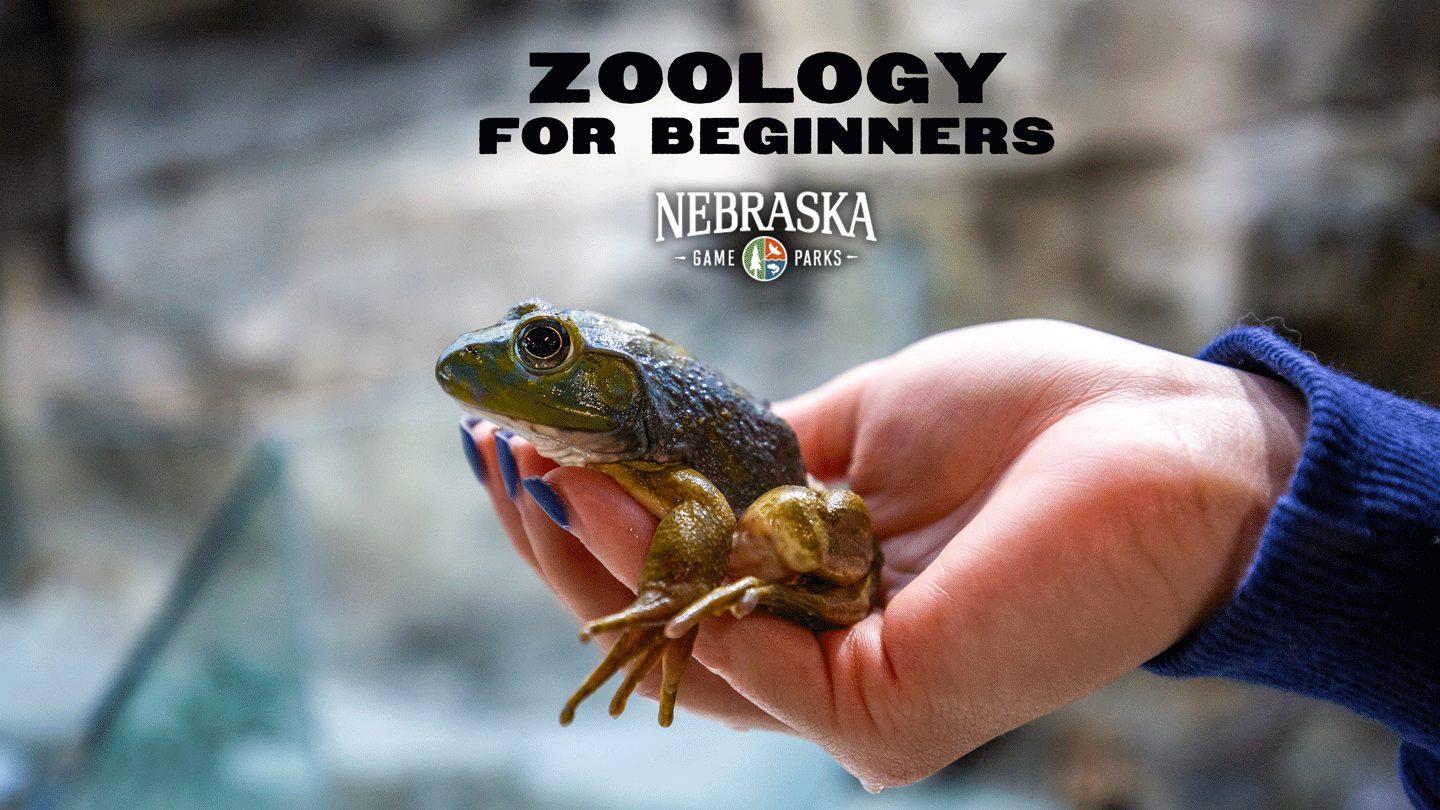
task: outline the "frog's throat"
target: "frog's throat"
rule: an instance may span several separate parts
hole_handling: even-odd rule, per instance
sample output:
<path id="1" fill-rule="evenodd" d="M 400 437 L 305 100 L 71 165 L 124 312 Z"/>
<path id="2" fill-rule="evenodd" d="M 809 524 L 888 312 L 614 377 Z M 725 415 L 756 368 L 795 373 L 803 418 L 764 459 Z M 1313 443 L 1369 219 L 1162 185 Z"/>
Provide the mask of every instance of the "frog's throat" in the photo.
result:
<path id="1" fill-rule="evenodd" d="M 643 433 L 624 427 L 611 431 L 589 431 L 561 428 L 530 422 L 512 417 L 471 409 L 479 416 L 531 442 L 539 454 L 562 465 L 589 465 L 633 460 L 644 455 L 646 443 Z"/>

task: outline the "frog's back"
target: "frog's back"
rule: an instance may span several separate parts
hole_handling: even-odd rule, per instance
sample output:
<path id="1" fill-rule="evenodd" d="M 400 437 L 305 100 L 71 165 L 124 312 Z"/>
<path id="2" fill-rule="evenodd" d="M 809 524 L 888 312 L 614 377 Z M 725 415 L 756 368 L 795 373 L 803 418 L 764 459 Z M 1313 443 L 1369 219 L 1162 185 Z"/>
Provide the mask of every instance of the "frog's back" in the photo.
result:
<path id="1" fill-rule="evenodd" d="M 642 460 L 663 463 L 683 463 L 699 471 L 721 491 L 737 514 L 769 489 L 786 484 L 805 484 L 807 479 L 796 436 L 789 425 L 770 410 L 769 405 L 672 342 L 639 325 L 585 312 L 592 320 L 593 330 L 586 329 L 587 338 L 596 341 L 597 347 L 630 356 L 644 377 L 647 399 L 643 420 L 647 441 Z"/>

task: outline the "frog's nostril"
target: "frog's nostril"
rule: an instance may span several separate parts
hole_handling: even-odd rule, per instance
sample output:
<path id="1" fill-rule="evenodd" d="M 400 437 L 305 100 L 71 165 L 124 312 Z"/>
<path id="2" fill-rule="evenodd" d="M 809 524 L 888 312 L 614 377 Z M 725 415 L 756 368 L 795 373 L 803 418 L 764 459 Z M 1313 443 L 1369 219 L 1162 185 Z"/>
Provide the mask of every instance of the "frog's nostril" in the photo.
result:
<path id="1" fill-rule="evenodd" d="M 436 367 L 436 377 L 441 384 L 447 386 L 455 384 L 458 380 L 451 364 L 442 360 Z"/>

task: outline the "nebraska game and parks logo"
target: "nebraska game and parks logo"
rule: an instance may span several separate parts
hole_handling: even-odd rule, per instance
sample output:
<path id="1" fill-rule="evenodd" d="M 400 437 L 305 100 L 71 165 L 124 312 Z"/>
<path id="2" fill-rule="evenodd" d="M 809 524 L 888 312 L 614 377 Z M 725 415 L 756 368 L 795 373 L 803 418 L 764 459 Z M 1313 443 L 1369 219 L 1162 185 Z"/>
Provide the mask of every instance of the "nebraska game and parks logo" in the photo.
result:
<path id="1" fill-rule="evenodd" d="M 783 245 L 779 240 L 769 236 L 762 236 L 752 240 L 746 245 L 742 254 L 742 264 L 747 274 L 755 280 L 764 282 L 773 281 L 783 273 L 787 263 L 787 254 Z"/>
<path id="2" fill-rule="evenodd" d="M 794 234 L 828 237 L 827 243 L 846 238 L 877 242 L 866 193 L 857 191 L 745 192 L 713 191 L 715 192 L 656 192 L 656 241 L 737 234 L 745 238 L 743 245 L 695 247 L 672 258 L 698 268 L 737 268 L 758 282 L 776 281 L 787 269 L 839 267 L 861 256 L 832 246 L 788 249 L 779 237 Z"/>

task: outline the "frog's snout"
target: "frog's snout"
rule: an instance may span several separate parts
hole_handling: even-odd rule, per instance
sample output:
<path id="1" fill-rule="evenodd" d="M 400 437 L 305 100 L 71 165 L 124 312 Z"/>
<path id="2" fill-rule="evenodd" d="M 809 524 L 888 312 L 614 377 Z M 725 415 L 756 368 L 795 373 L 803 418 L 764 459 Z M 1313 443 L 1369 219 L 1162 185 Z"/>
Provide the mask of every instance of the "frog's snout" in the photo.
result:
<path id="1" fill-rule="evenodd" d="M 473 398 L 468 386 L 462 382 L 462 376 L 453 355 L 448 352 L 438 359 L 435 370 L 436 380 L 447 394 L 454 398 L 467 400 Z"/>
<path id="2" fill-rule="evenodd" d="M 447 394 L 461 402 L 473 405 L 477 403 L 479 392 L 476 385 L 480 382 L 484 360 L 484 353 L 474 340 L 474 334 L 467 334 L 460 337 L 443 352 L 437 361 L 435 371 L 437 381 Z"/>
<path id="3" fill-rule="evenodd" d="M 459 384 L 459 379 L 454 369 L 450 363 L 448 355 L 440 357 L 437 361 L 435 372 L 437 381 L 445 391 L 453 396 L 455 387 Z"/>

